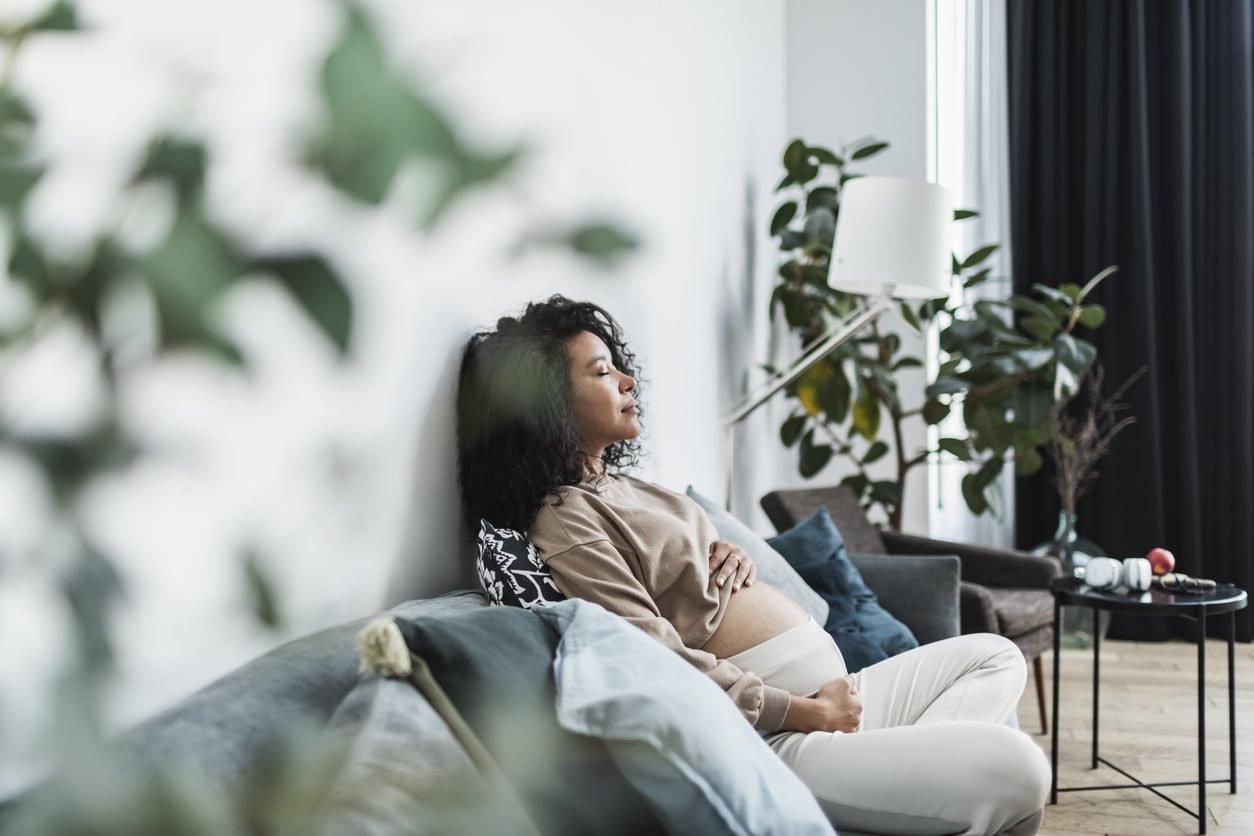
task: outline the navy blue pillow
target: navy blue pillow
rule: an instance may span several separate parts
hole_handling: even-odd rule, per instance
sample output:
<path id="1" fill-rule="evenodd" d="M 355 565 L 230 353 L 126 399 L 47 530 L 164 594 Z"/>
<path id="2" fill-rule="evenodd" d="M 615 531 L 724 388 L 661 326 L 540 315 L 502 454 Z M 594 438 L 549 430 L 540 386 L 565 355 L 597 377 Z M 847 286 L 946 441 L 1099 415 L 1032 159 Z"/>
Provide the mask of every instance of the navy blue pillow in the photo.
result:
<path id="1" fill-rule="evenodd" d="M 882 608 L 856 568 L 848 558 L 843 540 L 826 508 L 821 508 L 805 521 L 767 541 L 829 605 L 830 613 L 824 628 L 833 636 L 851 672 L 918 646 L 918 641 L 907 627 Z"/>

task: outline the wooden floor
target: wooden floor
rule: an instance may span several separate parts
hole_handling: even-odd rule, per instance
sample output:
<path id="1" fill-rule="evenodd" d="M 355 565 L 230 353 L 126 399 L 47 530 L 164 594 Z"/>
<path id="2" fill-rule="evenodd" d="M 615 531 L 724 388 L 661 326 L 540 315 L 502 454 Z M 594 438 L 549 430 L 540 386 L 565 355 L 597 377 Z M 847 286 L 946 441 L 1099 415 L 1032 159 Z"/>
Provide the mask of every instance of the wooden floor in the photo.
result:
<path id="1" fill-rule="evenodd" d="M 1188 642 L 1146 643 L 1107 640 L 1101 645 L 1100 755 L 1146 782 L 1197 780 L 1196 717 L 1196 645 Z M 1130 789 L 1058 794 L 1058 805 L 1047 805 L 1041 834 L 1105 834 L 1125 836 L 1153 836 L 1198 833 L 1198 821 L 1145 789 Z M 1238 792 L 1231 795 L 1227 784 L 1207 784 L 1208 834 L 1254 836 L 1254 645 L 1237 643 L 1235 652 Z M 1091 771 L 1091 687 L 1092 650 L 1062 650 L 1061 659 L 1059 787 L 1129 783 L 1123 776 L 1103 766 Z M 1227 718 L 1227 642 L 1213 639 L 1207 642 L 1207 778 L 1227 778 L 1229 757 Z M 1019 709 L 1020 724 L 1049 756 L 1051 738 L 1041 732 L 1032 675 Z M 1173 787 L 1160 789 L 1190 809 L 1197 809 L 1197 787 Z M 1051 705 L 1052 654 L 1045 654 L 1047 707 Z"/>

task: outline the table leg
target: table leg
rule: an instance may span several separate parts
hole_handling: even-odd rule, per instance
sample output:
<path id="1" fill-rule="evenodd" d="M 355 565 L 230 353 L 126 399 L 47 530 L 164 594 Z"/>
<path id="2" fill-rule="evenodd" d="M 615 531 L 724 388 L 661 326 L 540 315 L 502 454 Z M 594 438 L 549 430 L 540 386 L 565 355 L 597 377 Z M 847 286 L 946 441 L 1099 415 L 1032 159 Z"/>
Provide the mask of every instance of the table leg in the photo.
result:
<path id="1" fill-rule="evenodd" d="M 1234 649 L 1236 626 L 1236 611 L 1230 611 L 1229 616 L 1228 645 L 1228 692 L 1229 714 L 1230 788 L 1230 794 L 1237 794 L 1237 768 L 1235 722 L 1234 661 Z"/>
<path id="2" fill-rule="evenodd" d="M 1092 611 L 1093 619 L 1093 669 L 1092 692 L 1092 769 L 1098 769 L 1099 714 L 1100 638 L 1099 608 L 1094 607 Z"/>
<path id="3" fill-rule="evenodd" d="M 1207 832 L 1205 736 L 1205 650 L 1206 624 L 1205 607 L 1203 606 L 1198 622 L 1197 688 L 1198 708 L 1198 751 L 1199 835 Z"/>
<path id="4" fill-rule="evenodd" d="M 1060 600 L 1056 595 L 1054 599 L 1053 666 L 1052 698 L 1053 712 L 1052 736 L 1051 749 L 1051 804 L 1057 804 L 1059 729 L 1060 723 L 1059 712 L 1061 613 Z"/>

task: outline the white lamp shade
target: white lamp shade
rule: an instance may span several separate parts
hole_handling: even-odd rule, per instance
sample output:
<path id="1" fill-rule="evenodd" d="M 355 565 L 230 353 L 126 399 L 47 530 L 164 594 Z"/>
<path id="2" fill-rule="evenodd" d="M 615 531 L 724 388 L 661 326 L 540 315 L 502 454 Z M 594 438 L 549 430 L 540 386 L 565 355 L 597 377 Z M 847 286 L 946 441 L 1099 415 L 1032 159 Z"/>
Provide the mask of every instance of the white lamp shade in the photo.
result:
<path id="1" fill-rule="evenodd" d="M 829 283 L 834 289 L 853 293 L 923 299 L 948 295 L 952 271 L 951 232 L 953 220 L 952 196 L 949 189 L 925 181 L 896 177 L 862 177 L 849 180 L 842 189 L 840 208 L 829 275 Z"/>

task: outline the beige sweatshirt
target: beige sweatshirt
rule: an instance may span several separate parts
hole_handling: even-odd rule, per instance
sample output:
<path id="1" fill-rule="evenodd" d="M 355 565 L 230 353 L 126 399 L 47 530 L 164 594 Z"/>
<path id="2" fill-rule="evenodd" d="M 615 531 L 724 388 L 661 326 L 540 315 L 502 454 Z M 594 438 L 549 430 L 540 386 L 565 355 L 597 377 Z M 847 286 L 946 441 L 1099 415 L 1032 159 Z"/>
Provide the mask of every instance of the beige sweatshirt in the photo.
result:
<path id="1" fill-rule="evenodd" d="M 709 547 L 718 535 L 703 510 L 690 498 L 629 476 L 611 476 L 559 490 L 560 501 L 551 499 L 538 512 L 528 532 L 563 596 L 589 600 L 624 618 L 674 650 L 720 685 L 754 727 L 766 731 L 778 730 L 788 709 L 789 692 L 766 685 L 756 676 L 699 649 L 713 636 L 725 612 L 732 585 L 719 588 L 709 570 Z"/>

